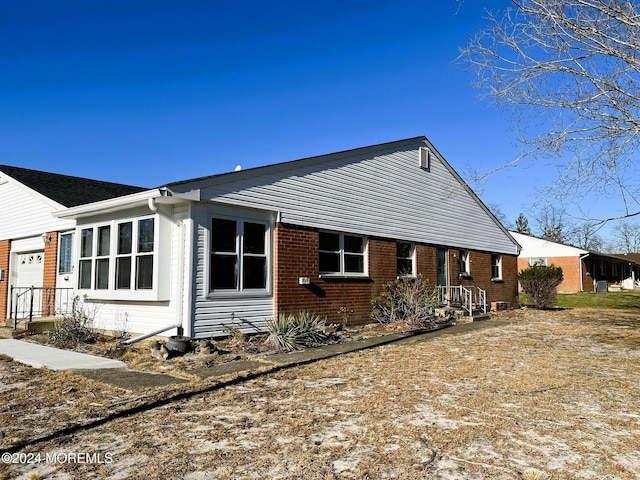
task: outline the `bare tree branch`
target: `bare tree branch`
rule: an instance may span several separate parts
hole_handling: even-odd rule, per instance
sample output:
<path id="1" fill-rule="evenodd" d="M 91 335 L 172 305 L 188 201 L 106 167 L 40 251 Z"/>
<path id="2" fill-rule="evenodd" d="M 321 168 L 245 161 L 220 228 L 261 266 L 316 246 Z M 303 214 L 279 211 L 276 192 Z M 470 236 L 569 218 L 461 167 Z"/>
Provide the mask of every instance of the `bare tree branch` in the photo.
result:
<path id="1" fill-rule="evenodd" d="M 488 26 L 469 40 L 460 57 L 477 75 L 477 85 L 497 106 L 511 109 L 516 115 L 514 123 L 524 150 L 519 157 L 482 175 L 480 179 L 517 164 L 527 157 L 557 159 L 559 174 L 551 190 L 579 199 L 595 194 L 618 198 L 627 217 L 640 207 L 640 179 L 638 174 L 636 153 L 640 146 L 640 5 L 634 0 L 512 0 L 512 7 L 499 14 L 488 12 Z"/>

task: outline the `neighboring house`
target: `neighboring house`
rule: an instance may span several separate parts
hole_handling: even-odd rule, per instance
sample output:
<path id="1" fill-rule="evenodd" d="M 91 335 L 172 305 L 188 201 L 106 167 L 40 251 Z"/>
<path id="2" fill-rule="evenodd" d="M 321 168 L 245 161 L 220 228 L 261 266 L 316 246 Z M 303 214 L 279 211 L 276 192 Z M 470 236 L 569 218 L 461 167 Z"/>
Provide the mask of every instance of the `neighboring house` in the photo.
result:
<path id="1" fill-rule="evenodd" d="M 424 136 L 410 139 L 294 161 L 172 183 L 162 187 L 58 210 L 53 217 L 76 225 L 72 280 L 76 292 L 97 305 L 96 323 L 104 329 L 126 329 L 133 333 L 173 335 L 178 332 L 196 338 L 228 334 L 233 327 L 246 332 L 264 331 L 265 320 L 279 314 L 307 310 L 326 317 L 329 322 L 349 321 L 357 324 L 368 320 L 372 300 L 385 284 L 402 275 L 421 275 L 441 287 L 441 299 L 456 299 L 469 293 L 475 305 L 500 301 L 515 304 L 517 293 L 516 271 L 519 245 Z"/>
<path id="2" fill-rule="evenodd" d="M 37 316 L 52 314 L 55 307 L 55 298 L 48 295 L 54 287 L 63 288 L 74 288 L 72 258 L 75 230 L 75 221 L 53 217 L 52 213 L 61 209 L 129 194 L 144 189 L 129 186 L 8 166 L 0 164 L 0 203 L 2 207 L 0 217 L 0 321 L 6 320 L 10 305 L 14 314 L 22 318 L 28 316 L 29 310 L 34 308 Z M 31 303 L 31 295 L 25 291 L 31 287 L 35 289 L 34 304 Z M 13 297 L 10 288 L 14 286 Z"/>
<path id="3" fill-rule="evenodd" d="M 539 264 L 547 266 L 554 265 L 563 269 L 563 281 L 558 287 L 558 292 L 567 293 L 604 291 L 622 288 L 633 289 L 640 273 L 640 264 L 632 258 L 619 255 L 609 255 L 574 247 L 527 235 L 511 232 L 512 236 L 522 247 L 518 260 L 518 271 L 523 270 L 532 265 Z"/>

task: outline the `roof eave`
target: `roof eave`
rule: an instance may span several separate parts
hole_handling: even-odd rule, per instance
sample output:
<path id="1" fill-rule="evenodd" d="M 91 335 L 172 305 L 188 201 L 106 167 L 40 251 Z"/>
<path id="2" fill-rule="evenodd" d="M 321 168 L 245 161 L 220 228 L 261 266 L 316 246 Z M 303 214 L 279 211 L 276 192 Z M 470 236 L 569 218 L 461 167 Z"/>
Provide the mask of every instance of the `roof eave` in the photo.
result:
<path id="1" fill-rule="evenodd" d="M 96 215 L 116 212 L 147 205 L 152 212 L 155 204 L 173 204 L 200 200 L 200 190 L 193 190 L 189 192 L 176 194 L 167 188 L 162 187 L 128 195 L 114 198 L 98 202 L 90 203 L 53 212 L 54 217 L 65 219 L 77 219 Z"/>

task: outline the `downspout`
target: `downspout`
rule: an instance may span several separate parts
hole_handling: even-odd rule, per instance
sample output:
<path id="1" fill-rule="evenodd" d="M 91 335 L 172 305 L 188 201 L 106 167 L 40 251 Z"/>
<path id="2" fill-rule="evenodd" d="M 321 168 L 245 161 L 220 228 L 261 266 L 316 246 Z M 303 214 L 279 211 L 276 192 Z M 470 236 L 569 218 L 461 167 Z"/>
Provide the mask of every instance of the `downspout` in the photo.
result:
<path id="1" fill-rule="evenodd" d="M 182 300 L 182 292 L 177 292 L 177 304 L 176 309 L 178 319 L 176 323 L 169 326 L 162 327 L 159 329 L 125 341 L 124 345 L 131 345 L 138 342 L 175 328 L 178 329 L 178 334 L 182 336 L 183 313 L 182 309 L 183 305 Z M 183 222 L 178 222 L 165 215 L 163 215 L 179 227 L 179 243 L 183 248 L 179 255 L 178 262 L 178 273 L 179 285 L 184 286 L 184 237 L 185 239 Z M 149 198 L 148 203 L 148 207 L 153 213 L 158 213 L 158 206 L 154 198 Z"/>
<path id="2" fill-rule="evenodd" d="M 579 257 L 579 262 L 580 282 L 580 292 L 584 292 L 583 274 L 582 263 L 583 265 L 583 260 L 587 258 L 589 255 L 589 253 L 586 254 Z"/>

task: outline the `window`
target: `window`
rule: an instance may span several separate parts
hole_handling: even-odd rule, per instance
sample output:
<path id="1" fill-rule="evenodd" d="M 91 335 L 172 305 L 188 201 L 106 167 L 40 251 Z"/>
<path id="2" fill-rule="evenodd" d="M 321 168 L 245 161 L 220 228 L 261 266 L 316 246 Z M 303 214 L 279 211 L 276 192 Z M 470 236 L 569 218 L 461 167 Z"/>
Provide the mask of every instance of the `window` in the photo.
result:
<path id="1" fill-rule="evenodd" d="M 612 263 L 612 275 L 614 276 L 618 276 L 619 272 L 619 265 L 616 263 Z"/>
<path id="2" fill-rule="evenodd" d="M 78 285 L 78 289 L 108 290 L 125 291 L 149 290 L 153 289 L 154 255 L 156 250 L 155 231 L 155 219 L 153 217 L 119 222 L 115 221 L 108 224 L 95 226 L 81 229 L 81 234 Z"/>
<path id="3" fill-rule="evenodd" d="M 491 255 L 491 275 L 493 280 L 498 280 L 502 279 L 502 255 Z"/>
<path id="4" fill-rule="evenodd" d="M 359 236 L 326 232 L 320 232 L 319 237 L 319 269 L 321 274 L 362 275 L 365 273 L 365 254 L 366 238 Z"/>
<path id="5" fill-rule="evenodd" d="M 79 266 L 78 289 L 90 289 L 92 285 L 93 245 L 93 228 L 86 228 L 81 230 L 80 257 Z"/>
<path id="6" fill-rule="evenodd" d="M 415 248 L 413 243 L 407 242 L 399 242 L 396 243 L 397 275 L 401 276 L 404 275 L 414 275 L 414 254 Z"/>
<path id="7" fill-rule="evenodd" d="M 211 243 L 210 289 L 214 291 L 230 291 L 266 290 L 268 282 L 268 239 L 269 229 L 267 223 L 238 219 L 213 218 L 211 234 L 212 238 Z"/>
<path id="8" fill-rule="evenodd" d="M 606 275 L 607 271 L 606 264 L 606 262 L 602 260 L 600 260 L 599 263 L 599 269 L 600 275 Z"/>
<path id="9" fill-rule="evenodd" d="M 467 250 L 463 250 L 461 251 L 460 252 L 460 275 L 464 275 L 469 276 L 470 274 L 470 258 L 469 251 Z"/>
<path id="10" fill-rule="evenodd" d="M 532 266 L 547 266 L 547 258 L 545 257 L 530 257 L 529 260 L 529 265 Z"/>
<path id="11" fill-rule="evenodd" d="M 73 233 L 66 233 L 60 235 L 59 242 L 59 251 L 58 274 L 72 274 L 72 259 Z"/>

